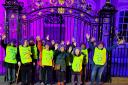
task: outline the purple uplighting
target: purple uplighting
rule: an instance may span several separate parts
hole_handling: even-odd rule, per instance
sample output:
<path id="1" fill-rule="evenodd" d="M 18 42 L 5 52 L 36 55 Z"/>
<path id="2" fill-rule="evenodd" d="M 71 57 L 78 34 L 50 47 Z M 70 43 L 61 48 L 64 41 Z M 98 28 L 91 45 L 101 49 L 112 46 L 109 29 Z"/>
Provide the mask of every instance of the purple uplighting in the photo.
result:
<path id="1" fill-rule="evenodd" d="M 119 46 L 111 51 L 107 58 L 108 60 L 104 76 L 107 74 L 112 76 L 113 77 L 128 77 L 128 23 L 128 0 L 0 0 L 0 42 L 2 34 L 7 34 L 7 38 L 6 42 L 10 41 L 12 39 L 16 39 L 17 41 L 17 45 L 20 44 L 23 39 L 28 39 L 32 37 L 34 37 L 35 41 L 37 36 L 40 36 L 42 40 L 46 40 L 45 39 L 48 34 L 50 36 L 50 40 L 55 40 L 55 42 L 61 42 L 62 40 L 66 42 L 68 41 L 72 42 L 72 38 L 74 38 L 77 43 L 79 47 L 81 43 L 85 43 L 89 49 L 89 45 L 86 38 L 86 34 L 88 34 L 92 37 L 96 37 L 96 42 L 102 41 L 105 43 L 105 47 L 109 47 L 116 43 L 117 41 L 122 39 L 125 40 L 125 44 L 123 44 Z M 0 46 L 0 75 L 4 75 L 6 70 L 3 65 L 3 63 L 5 56 L 5 50 Z M 91 62 L 92 54 L 93 53 L 89 54 L 89 62 L 87 65 L 87 72 L 90 76 L 91 68 Z M 90 80 L 89 77 L 87 77 L 87 80 Z"/>

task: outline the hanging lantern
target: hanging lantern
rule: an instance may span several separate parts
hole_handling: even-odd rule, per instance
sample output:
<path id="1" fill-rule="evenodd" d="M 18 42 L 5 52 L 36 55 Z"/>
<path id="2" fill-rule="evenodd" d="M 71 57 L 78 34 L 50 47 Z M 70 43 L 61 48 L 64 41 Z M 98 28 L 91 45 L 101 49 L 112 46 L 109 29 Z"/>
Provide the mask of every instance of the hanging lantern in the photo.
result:
<path id="1" fill-rule="evenodd" d="M 23 15 L 22 18 L 23 19 L 25 20 L 26 19 L 26 15 Z"/>
<path id="2" fill-rule="evenodd" d="M 60 0 L 58 1 L 60 5 L 63 5 L 65 2 L 65 0 Z"/>
<path id="3" fill-rule="evenodd" d="M 66 5 L 67 7 L 71 6 L 74 2 L 74 0 L 65 0 Z"/>
<path id="4" fill-rule="evenodd" d="M 41 15 L 42 13 L 43 12 L 38 12 L 38 15 Z"/>
<path id="5" fill-rule="evenodd" d="M 69 10 L 70 15 L 72 12 L 72 10 Z"/>
<path id="6" fill-rule="evenodd" d="M 54 12 L 54 9 L 51 9 L 50 12 Z"/>
<path id="7" fill-rule="evenodd" d="M 82 18 L 84 15 L 83 13 L 80 14 Z"/>
<path id="8" fill-rule="evenodd" d="M 61 7 L 62 8 L 58 8 L 58 13 L 63 14 L 64 14 L 65 10 L 65 9 Z"/>
<path id="9" fill-rule="evenodd" d="M 13 15 L 12 13 L 11 18 L 14 19 L 15 17 L 14 13 Z"/>
<path id="10" fill-rule="evenodd" d="M 86 4 L 86 0 L 82 0 L 82 3 L 85 4 Z"/>
<path id="11" fill-rule="evenodd" d="M 57 4 L 57 0 L 50 0 L 50 2 L 52 5 L 56 5 Z"/>
<path id="12" fill-rule="evenodd" d="M 34 4 L 39 8 L 41 8 L 43 6 L 43 2 L 40 0 L 36 0 L 38 1 Z"/>
<path id="13" fill-rule="evenodd" d="M 95 18 L 95 22 L 99 22 L 98 18 Z"/>

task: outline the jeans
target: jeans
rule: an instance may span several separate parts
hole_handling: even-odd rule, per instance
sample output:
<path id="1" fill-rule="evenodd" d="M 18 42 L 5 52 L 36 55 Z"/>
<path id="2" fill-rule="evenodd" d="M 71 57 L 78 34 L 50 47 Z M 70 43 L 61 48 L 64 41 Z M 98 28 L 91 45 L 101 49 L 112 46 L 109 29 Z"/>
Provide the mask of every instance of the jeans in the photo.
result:
<path id="1" fill-rule="evenodd" d="M 103 66 L 98 65 L 94 65 L 92 70 L 91 77 L 91 81 L 90 85 L 94 85 L 95 77 L 96 79 L 96 85 L 100 85 L 99 84 L 101 80 L 102 74 L 104 70 L 104 66 L 105 68 L 104 64 Z M 97 76 L 96 77 L 96 75 L 97 75 Z"/>
<path id="2" fill-rule="evenodd" d="M 67 66 L 66 71 L 66 81 L 67 83 L 71 82 L 71 73 L 72 75 L 71 70 L 71 66 Z"/>
<path id="3" fill-rule="evenodd" d="M 8 67 L 6 71 L 6 78 L 8 82 L 14 82 L 16 78 L 16 73 L 15 75 L 16 71 L 15 68 L 12 68 Z"/>
<path id="4" fill-rule="evenodd" d="M 53 73 L 52 75 L 53 70 L 52 72 L 52 66 L 45 66 L 41 68 L 43 69 L 41 71 L 42 77 L 42 82 L 46 85 L 48 85 L 46 84 L 52 85 L 53 81 L 52 83 L 52 79 Z"/>
<path id="5" fill-rule="evenodd" d="M 86 77 L 86 65 L 83 65 L 82 68 L 83 68 L 82 71 L 82 85 L 85 85 Z"/>
<path id="6" fill-rule="evenodd" d="M 27 65 L 22 65 L 21 68 L 21 83 L 22 81 L 23 85 L 27 85 L 25 84 L 30 85 L 32 81 L 32 79 L 31 81 L 32 73 L 32 67 L 31 69 L 32 65 L 30 64 L 25 64 Z"/>
<path id="7" fill-rule="evenodd" d="M 57 81 L 60 82 L 64 82 L 65 78 L 65 72 L 63 71 L 58 70 L 56 71 Z"/>
<path id="8" fill-rule="evenodd" d="M 70 85 L 76 85 L 75 80 L 77 76 L 77 85 L 81 85 L 82 83 L 81 78 L 81 74 L 79 73 L 75 73 L 77 74 L 73 73 L 72 75 L 71 82 L 72 84 Z"/>

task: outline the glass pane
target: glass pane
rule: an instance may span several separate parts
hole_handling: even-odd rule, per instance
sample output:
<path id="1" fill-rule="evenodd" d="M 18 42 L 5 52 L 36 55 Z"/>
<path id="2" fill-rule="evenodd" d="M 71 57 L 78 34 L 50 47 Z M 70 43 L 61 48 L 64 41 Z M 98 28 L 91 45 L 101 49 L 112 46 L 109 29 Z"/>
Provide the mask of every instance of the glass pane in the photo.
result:
<path id="1" fill-rule="evenodd" d="M 119 24 L 119 29 L 122 29 L 122 24 Z"/>
<path id="2" fill-rule="evenodd" d="M 120 16 L 124 16 L 124 11 L 121 11 L 120 14 Z"/>
<path id="3" fill-rule="evenodd" d="M 119 23 L 123 23 L 123 17 L 120 17 L 119 19 Z"/>
<path id="4" fill-rule="evenodd" d="M 128 16 L 128 11 L 125 11 L 125 16 Z"/>
<path id="5" fill-rule="evenodd" d="M 124 17 L 124 23 L 128 23 L 128 17 Z"/>
<path id="6" fill-rule="evenodd" d="M 126 30 L 127 28 L 127 24 L 123 24 L 123 29 Z"/>

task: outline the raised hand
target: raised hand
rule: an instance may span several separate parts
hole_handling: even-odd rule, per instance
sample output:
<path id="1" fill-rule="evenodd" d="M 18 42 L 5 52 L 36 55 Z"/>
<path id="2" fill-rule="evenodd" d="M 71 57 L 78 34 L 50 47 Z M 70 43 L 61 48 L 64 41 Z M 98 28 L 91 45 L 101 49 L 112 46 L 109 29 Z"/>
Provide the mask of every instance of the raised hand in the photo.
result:
<path id="1" fill-rule="evenodd" d="M 73 42 L 75 42 L 75 38 L 73 36 L 72 41 Z"/>
<path id="2" fill-rule="evenodd" d="M 49 40 L 49 35 L 47 35 L 46 38 L 46 40 Z"/>
<path id="3" fill-rule="evenodd" d="M 89 40 L 90 39 L 90 35 L 88 34 L 86 34 L 86 38 Z"/>
<path id="4" fill-rule="evenodd" d="M 38 41 L 40 41 L 40 36 L 37 36 L 36 39 Z"/>
<path id="5" fill-rule="evenodd" d="M 70 53 L 72 51 L 72 47 L 69 47 L 68 52 Z"/>
<path id="6" fill-rule="evenodd" d="M 7 37 L 6 36 L 4 33 L 2 36 L 2 40 L 3 40 Z"/>
<path id="7" fill-rule="evenodd" d="M 58 44 L 55 44 L 55 50 L 59 49 L 58 48 Z"/>
<path id="8" fill-rule="evenodd" d="M 126 41 L 122 40 L 120 40 L 117 42 L 119 45 L 124 43 Z"/>

